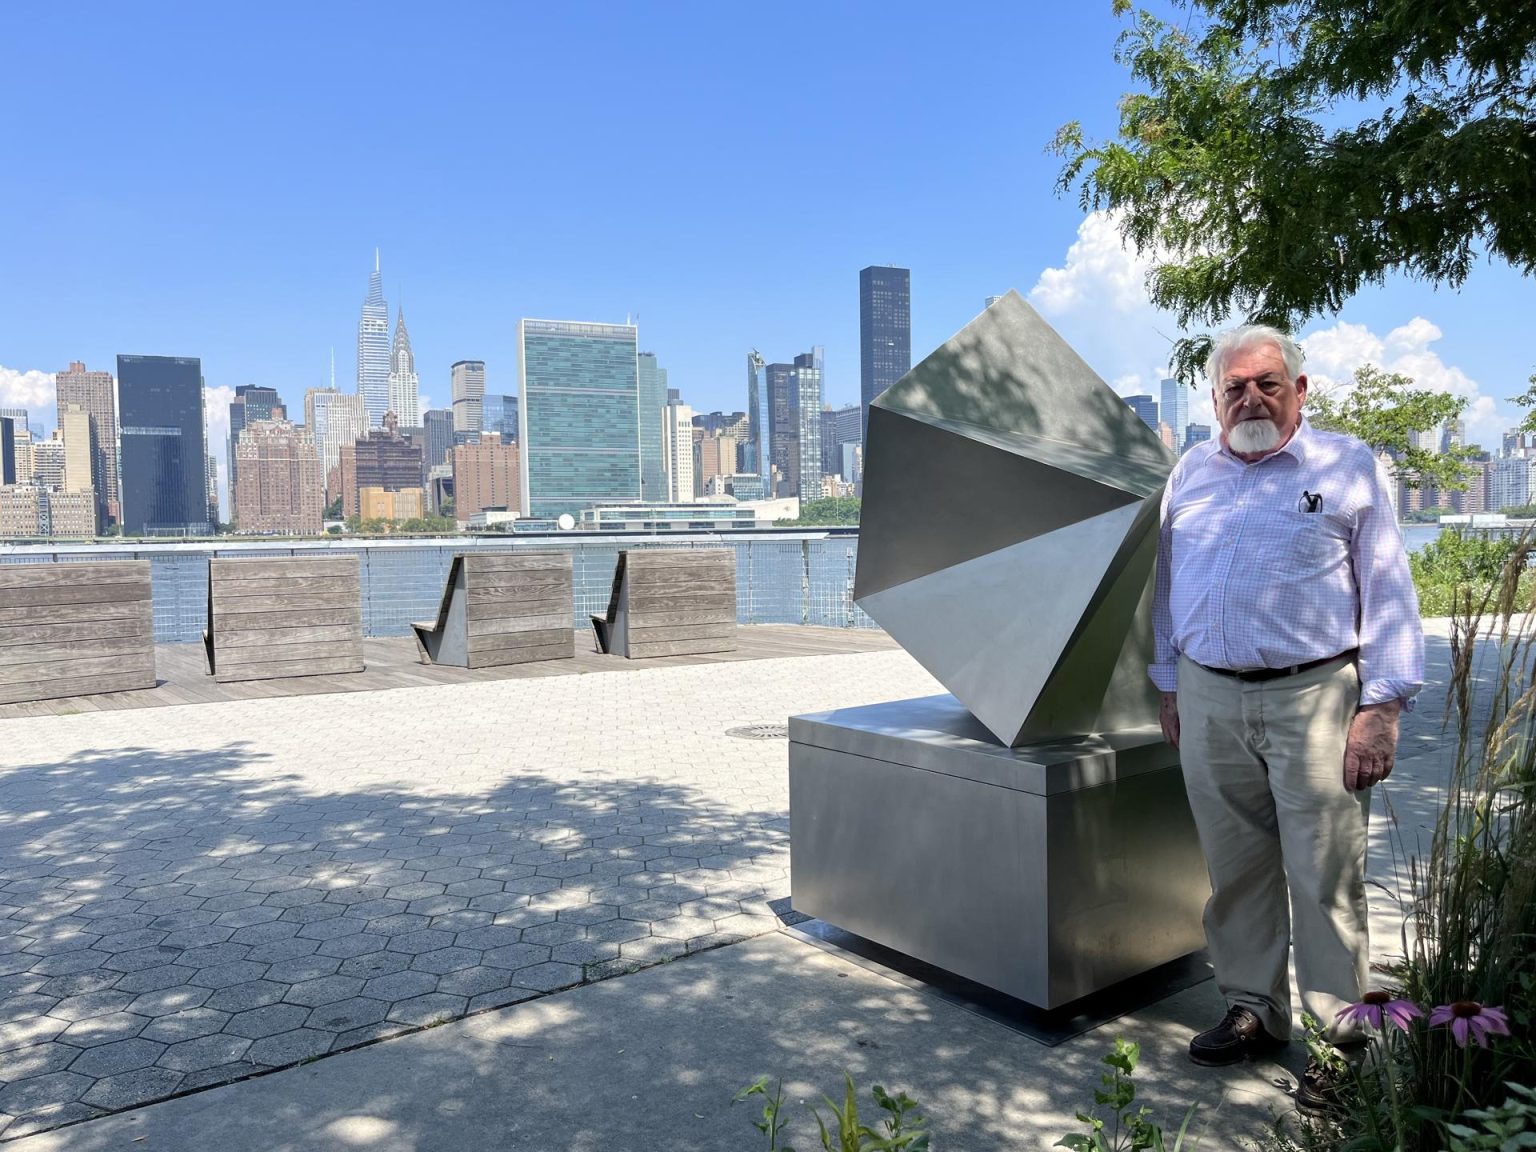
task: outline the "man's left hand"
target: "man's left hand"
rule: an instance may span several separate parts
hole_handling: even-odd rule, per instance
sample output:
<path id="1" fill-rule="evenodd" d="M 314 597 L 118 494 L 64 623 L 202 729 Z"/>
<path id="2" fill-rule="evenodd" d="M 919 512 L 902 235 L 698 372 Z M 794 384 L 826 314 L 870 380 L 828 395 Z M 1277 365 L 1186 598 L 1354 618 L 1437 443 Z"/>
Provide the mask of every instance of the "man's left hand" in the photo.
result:
<path id="1" fill-rule="evenodd" d="M 1346 789 L 1353 792 L 1370 787 L 1386 779 L 1390 774 L 1394 765 L 1399 726 L 1400 701 L 1394 700 L 1382 703 L 1361 706 L 1351 722 L 1345 749 L 1343 778 Z"/>

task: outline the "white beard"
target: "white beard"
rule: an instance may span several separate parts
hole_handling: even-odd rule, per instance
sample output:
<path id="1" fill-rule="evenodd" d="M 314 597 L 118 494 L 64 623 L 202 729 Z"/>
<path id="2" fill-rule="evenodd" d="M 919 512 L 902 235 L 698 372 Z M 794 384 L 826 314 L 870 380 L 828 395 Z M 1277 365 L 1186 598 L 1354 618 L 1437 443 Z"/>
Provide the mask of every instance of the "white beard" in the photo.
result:
<path id="1" fill-rule="evenodd" d="M 1234 452 L 1246 455 L 1266 453 L 1272 450 L 1280 443 L 1281 433 L 1274 421 L 1266 419 L 1240 421 L 1227 432 L 1228 447 Z"/>

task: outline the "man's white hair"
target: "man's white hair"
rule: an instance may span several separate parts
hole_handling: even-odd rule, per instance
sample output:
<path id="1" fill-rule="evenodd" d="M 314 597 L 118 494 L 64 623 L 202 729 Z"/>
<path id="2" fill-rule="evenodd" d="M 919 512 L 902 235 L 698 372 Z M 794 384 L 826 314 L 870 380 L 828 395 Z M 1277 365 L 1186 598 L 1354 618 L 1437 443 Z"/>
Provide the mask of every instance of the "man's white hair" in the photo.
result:
<path id="1" fill-rule="evenodd" d="M 1263 345 L 1272 345 L 1278 348 L 1284 362 L 1287 378 L 1293 383 L 1301 373 L 1304 355 L 1300 346 L 1285 333 L 1270 325 L 1253 324 L 1240 326 L 1223 332 L 1215 336 L 1205 368 L 1208 381 L 1213 389 L 1219 390 L 1226 361 L 1235 354 Z"/>

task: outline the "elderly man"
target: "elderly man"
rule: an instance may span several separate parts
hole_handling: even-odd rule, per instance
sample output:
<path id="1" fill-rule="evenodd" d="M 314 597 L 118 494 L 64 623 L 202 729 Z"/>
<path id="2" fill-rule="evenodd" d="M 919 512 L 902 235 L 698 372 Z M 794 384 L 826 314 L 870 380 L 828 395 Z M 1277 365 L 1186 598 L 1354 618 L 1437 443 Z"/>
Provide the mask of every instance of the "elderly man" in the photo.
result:
<path id="1" fill-rule="evenodd" d="M 1165 738 L 1180 750 L 1188 794 L 1210 874 L 1212 895 L 1205 912 L 1206 937 L 1228 1011 L 1218 1025 L 1193 1037 L 1189 1056 L 1199 1064 L 1222 1065 L 1281 1048 L 1293 1028 L 1287 956 L 1293 944 L 1302 1008 L 1327 1027 L 1335 1044 L 1361 1038 L 1335 1026 L 1335 1017 L 1366 990 L 1368 947 L 1364 877 L 1370 788 L 1393 770 L 1400 710 L 1423 684 L 1423 640 L 1416 599 L 1385 476 L 1369 448 L 1354 438 L 1312 428 L 1301 414 L 1308 389 L 1297 345 L 1273 327 L 1246 326 L 1218 336 L 1206 367 L 1222 436 L 1191 448 L 1172 469 L 1163 498 L 1154 606 L 1155 656 L 1149 674 L 1162 693 L 1161 722 Z M 1304 1107 L 1329 1104 L 1331 1084 L 1311 1063 L 1297 1093 Z"/>

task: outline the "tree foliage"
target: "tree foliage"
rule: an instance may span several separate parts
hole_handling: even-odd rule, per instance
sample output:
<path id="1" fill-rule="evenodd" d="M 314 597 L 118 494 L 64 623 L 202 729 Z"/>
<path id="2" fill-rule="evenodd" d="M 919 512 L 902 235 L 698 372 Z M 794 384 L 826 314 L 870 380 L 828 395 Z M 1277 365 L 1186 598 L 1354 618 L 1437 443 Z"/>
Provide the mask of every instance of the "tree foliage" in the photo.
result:
<path id="1" fill-rule="evenodd" d="M 396 520 L 381 518 L 363 519 L 356 515 L 346 519 L 347 530 L 351 533 L 369 535 L 402 534 L 451 534 L 457 531 L 456 522 L 450 518 L 438 516 L 429 516 Z"/>
<path id="2" fill-rule="evenodd" d="M 1320 428 L 1350 433 L 1378 452 L 1387 450 L 1396 462 L 1399 477 L 1412 487 L 1464 488 L 1466 471 L 1463 463 L 1475 454 L 1473 449 L 1454 445 L 1447 453 L 1419 447 L 1416 436 L 1456 420 L 1467 407 L 1467 399 L 1413 387 L 1414 381 L 1403 374 L 1389 373 L 1367 364 L 1355 371 L 1353 387 L 1337 396 L 1309 388 L 1306 404 L 1310 422 Z"/>
<path id="3" fill-rule="evenodd" d="M 1336 312 L 1359 289 L 1397 273 L 1458 287 L 1484 252 L 1528 273 L 1536 269 L 1536 5 L 1526 0 L 1457 0 L 1437 5 L 1395 0 L 1179 0 L 1189 19 L 1175 24 L 1116 0 L 1116 9 L 1131 18 L 1116 53 L 1139 88 L 1121 99 L 1118 139 L 1095 143 L 1073 122 L 1059 129 L 1053 147 L 1064 159 L 1059 189 L 1079 188 L 1083 207 L 1113 210 L 1126 240 L 1156 261 L 1147 283 L 1153 302 L 1176 313 L 1181 327 L 1215 326 L 1241 318 L 1294 330 L 1312 316 Z M 1175 357 L 1180 378 L 1194 378 L 1209 341 L 1181 339 Z"/>
<path id="4" fill-rule="evenodd" d="M 859 521 L 861 501 L 854 497 L 832 497 L 801 502 L 799 519 L 793 520 L 780 520 L 775 522 L 777 526 L 797 527 L 814 526 L 834 526 L 857 525 Z"/>

